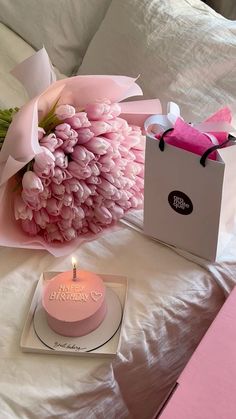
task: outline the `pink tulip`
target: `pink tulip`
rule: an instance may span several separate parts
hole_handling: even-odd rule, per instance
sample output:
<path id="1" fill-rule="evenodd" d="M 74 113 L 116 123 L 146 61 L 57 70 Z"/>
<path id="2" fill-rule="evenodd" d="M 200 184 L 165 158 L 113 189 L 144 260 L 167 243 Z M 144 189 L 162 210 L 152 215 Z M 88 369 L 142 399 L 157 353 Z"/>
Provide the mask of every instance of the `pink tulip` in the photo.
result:
<path id="1" fill-rule="evenodd" d="M 140 200 L 134 196 L 133 195 L 130 199 L 130 201 L 132 208 L 138 208 L 140 204 Z"/>
<path id="2" fill-rule="evenodd" d="M 31 208 L 30 209 L 26 203 L 25 203 L 21 197 L 22 196 L 17 195 L 14 200 L 14 211 L 15 219 L 17 220 L 21 219 L 24 220 L 29 219 L 27 220 L 32 220 L 33 216 L 33 212 Z"/>
<path id="3" fill-rule="evenodd" d="M 133 155 L 134 153 L 135 159 L 138 163 L 142 163 L 143 164 L 145 160 L 145 158 L 143 150 L 139 150 L 133 149 L 132 150 Z"/>
<path id="4" fill-rule="evenodd" d="M 120 192 L 120 197 L 119 199 L 123 201 L 128 201 L 132 195 L 133 194 L 129 191 L 125 190 L 118 191 Z"/>
<path id="5" fill-rule="evenodd" d="M 88 222 L 85 223 L 84 221 L 83 224 L 81 231 L 81 234 L 87 234 L 89 231 Z"/>
<path id="6" fill-rule="evenodd" d="M 83 222 L 78 218 L 76 218 L 72 220 L 72 225 L 73 227 L 77 232 L 82 229 L 83 226 Z"/>
<path id="7" fill-rule="evenodd" d="M 123 143 L 126 147 L 131 148 L 135 148 L 139 146 L 140 142 L 141 133 L 134 131 L 131 132 L 131 133 L 124 137 Z"/>
<path id="8" fill-rule="evenodd" d="M 95 103 L 91 103 L 87 104 L 85 109 L 89 119 L 92 120 L 110 119 L 111 118 L 109 115 L 110 110 L 110 106 L 108 103 L 100 102 L 101 103 L 97 102 Z"/>
<path id="9" fill-rule="evenodd" d="M 132 179 L 134 179 L 136 175 L 138 175 L 140 173 L 141 169 L 140 164 L 133 162 L 127 164 L 125 169 L 124 171 L 124 175 Z"/>
<path id="10" fill-rule="evenodd" d="M 66 188 L 65 185 L 61 184 L 52 183 L 51 186 L 52 196 L 57 199 L 60 200 L 62 200 L 65 193 Z"/>
<path id="11" fill-rule="evenodd" d="M 144 164 L 140 164 L 140 169 L 139 176 L 143 178 L 144 178 L 145 170 Z"/>
<path id="12" fill-rule="evenodd" d="M 43 178 L 45 177 L 49 177 L 54 176 L 55 158 L 53 154 L 45 147 L 41 147 L 42 152 L 36 155 L 34 159 L 34 163 L 33 168 L 34 172 L 39 176 Z"/>
<path id="13" fill-rule="evenodd" d="M 45 231 L 44 236 L 45 240 L 50 243 L 51 242 L 58 242 L 63 243 L 64 241 L 64 239 L 59 229 L 57 229 L 53 231 Z"/>
<path id="14" fill-rule="evenodd" d="M 107 149 L 106 156 L 112 159 L 116 159 L 121 157 L 119 150 L 119 145 L 115 144 L 111 145 L 113 146 L 109 145 L 111 146 Z"/>
<path id="15" fill-rule="evenodd" d="M 86 180 L 89 185 L 91 184 L 95 185 L 99 185 L 101 183 L 101 179 L 99 177 L 95 176 L 90 176 L 90 177 L 86 179 L 88 180 Z"/>
<path id="16" fill-rule="evenodd" d="M 65 230 L 62 230 L 61 233 L 64 239 L 64 240 L 69 241 L 70 241 L 76 238 L 77 234 L 76 235 L 76 230 L 72 227 L 69 228 Z"/>
<path id="17" fill-rule="evenodd" d="M 131 131 L 131 129 L 128 124 L 127 121 L 122 118 L 115 118 L 110 121 L 109 120 L 110 128 L 110 132 L 114 132 L 125 131 L 123 132 L 127 133 Z M 107 132 L 109 132 L 108 129 Z"/>
<path id="18" fill-rule="evenodd" d="M 93 207 L 94 203 L 92 198 L 90 197 L 88 197 L 84 203 L 86 205 L 89 207 Z"/>
<path id="19" fill-rule="evenodd" d="M 70 218 L 68 219 L 60 219 L 59 223 L 58 221 L 58 226 L 61 231 L 63 230 L 67 230 L 68 228 L 72 227 L 72 221 L 74 221 Z"/>
<path id="20" fill-rule="evenodd" d="M 110 210 L 112 208 L 115 206 L 115 202 L 114 200 L 104 199 L 103 201 L 103 205 Z"/>
<path id="21" fill-rule="evenodd" d="M 89 188 L 91 192 L 91 196 L 93 196 L 97 194 L 96 189 L 97 188 L 96 185 L 92 184 L 89 184 Z"/>
<path id="22" fill-rule="evenodd" d="M 146 139 L 144 135 L 141 135 L 141 130 L 139 129 L 140 130 L 135 132 L 138 132 L 139 136 L 139 143 L 138 143 L 134 146 L 132 147 L 135 148 L 137 150 L 144 151 L 145 149 Z"/>
<path id="23" fill-rule="evenodd" d="M 40 230 L 40 227 L 38 226 L 37 225 L 33 219 L 32 220 L 24 219 L 26 220 L 21 220 L 21 224 L 23 231 L 25 231 L 28 235 L 33 236 L 37 235 Z"/>
<path id="24" fill-rule="evenodd" d="M 62 219 L 73 219 L 75 218 L 75 214 L 73 210 L 74 209 L 68 206 L 62 206 L 61 209 L 60 214 Z"/>
<path id="25" fill-rule="evenodd" d="M 77 178 L 72 178 L 64 181 L 63 184 L 65 186 L 65 190 L 67 193 L 76 192 L 81 188 L 82 188 Z"/>
<path id="26" fill-rule="evenodd" d="M 91 195 L 91 188 L 90 184 L 89 187 L 82 179 L 80 182 L 83 189 L 83 194 L 82 201 L 85 202 L 87 198 Z"/>
<path id="27" fill-rule="evenodd" d="M 81 165 L 86 165 L 92 161 L 94 158 L 95 160 L 95 155 L 85 147 L 80 145 L 77 145 L 74 149 L 72 156 L 71 155 L 72 159 Z M 87 144 L 86 145 L 87 147 Z"/>
<path id="28" fill-rule="evenodd" d="M 54 176 L 51 178 L 52 182 L 53 182 L 59 185 L 60 184 L 64 181 L 70 179 L 72 177 L 68 170 L 64 170 L 58 167 L 55 167 L 54 172 Z"/>
<path id="29" fill-rule="evenodd" d="M 108 192 L 111 195 L 115 194 L 115 193 L 117 190 L 117 188 L 105 179 L 103 178 L 102 178 L 100 186 L 99 184 L 100 189 L 101 189 Z"/>
<path id="30" fill-rule="evenodd" d="M 68 170 L 70 174 L 74 177 L 78 179 L 85 179 L 90 177 L 92 172 L 89 166 L 82 167 L 77 163 L 75 161 L 71 161 L 68 165 Z"/>
<path id="31" fill-rule="evenodd" d="M 124 214 L 124 210 L 118 205 L 116 205 L 109 208 L 109 210 L 112 216 L 113 220 L 117 221 L 118 220 L 122 218 Z"/>
<path id="32" fill-rule="evenodd" d="M 35 222 L 40 228 L 45 229 L 47 224 L 49 223 L 49 216 L 46 210 L 47 209 L 42 208 L 42 209 L 38 211 L 34 211 L 34 220 Z"/>
<path id="33" fill-rule="evenodd" d="M 95 154 L 102 155 L 106 154 L 107 150 L 110 148 L 110 144 L 109 143 L 105 138 L 101 137 L 95 137 L 86 143 L 86 147 L 93 153 Z"/>
<path id="34" fill-rule="evenodd" d="M 43 202 L 40 198 L 39 193 L 38 195 L 34 195 L 28 194 L 23 188 L 21 195 L 21 196 L 23 200 L 30 209 L 34 210 L 38 210 L 42 208 L 42 202 Z"/>
<path id="35" fill-rule="evenodd" d="M 135 185 L 141 190 L 144 190 L 144 179 L 139 176 L 137 176 L 135 181 Z"/>
<path id="36" fill-rule="evenodd" d="M 101 165 L 101 169 L 99 170 L 103 173 L 104 172 L 109 172 L 114 169 L 115 169 L 116 165 L 115 161 L 110 157 L 106 155 L 105 155 L 101 157 L 100 156 L 99 162 Z"/>
<path id="37" fill-rule="evenodd" d="M 91 124 L 87 116 L 86 112 L 78 112 L 76 113 L 69 119 L 65 121 L 68 122 L 72 128 L 76 130 L 83 127 L 85 128 L 90 126 Z"/>
<path id="38" fill-rule="evenodd" d="M 121 188 L 131 189 L 129 188 L 132 188 L 135 184 L 135 180 L 136 179 L 132 180 L 131 179 L 124 176 L 123 176 L 121 180 L 120 178 Z"/>
<path id="39" fill-rule="evenodd" d="M 71 137 L 67 139 L 66 139 L 61 146 L 61 148 L 66 154 L 70 154 L 73 153 L 75 145 L 76 145 L 78 140 L 77 137 Z"/>
<path id="40" fill-rule="evenodd" d="M 91 132 L 93 132 L 95 136 L 98 136 L 103 134 L 107 132 L 111 132 L 112 131 L 111 127 L 110 122 L 108 123 L 104 121 L 98 120 L 100 121 L 92 121 L 91 124 L 90 128 L 89 128 Z"/>
<path id="41" fill-rule="evenodd" d="M 75 114 L 75 108 L 73 106 L 66 104 L 64 105 L 60 105 L 56 107 L 55 113 L 58 119 L 61 120 L 62 120 L 73 117 Z"/>
<path id="42" fill-rule="evenodd" d="M 122 208 L 127 211 L 128 210 L 132 207 L 132 205 L 129 201 L 121 200 L 117 200 L 117 204 Z"/>
<path id="43" fill-rule="evenodd" d="M 125 138 L 123 134 L 121 133 L 123 132 L 109 132 L 104 134 L 104 137 L 109 140 L 113 142 L 111 143 L 118 143 L 118 144 L 123 141 L 124 141 Z"/>
<path id="44" fill-rule="evenodd" d="M 120 154 L 123 159 L 127 159 L 129 153 L 129 149 L 125 146 L 126 145 L 120 144 L 119 149 Z"/>
<path id="45" fill-rule="evenodd" d="M 41 179 L 32 171 L 28 171 L 24 173 L 22 180 L 22 185 L 23 189 L 28 195 L 33 196 L 38 194 L 41 192 L 43 192 L 43 185 Z"/>
<path id="46" fill-rule="evenodd" d="M 86 107 L 86 111 L 89 119 L 92 120 L 109 120 L 119 115 L 121 111 L 121 106 L 117 103 L 112 103 L 109 101 L 105 102 L 99 102 L 88 104 Z"/>
<path id="47" fill-rule="evenodd" d="M 103 199 L 114 199 L 115 192 L 111 193 L 109 190 L 99 188 L 101 187 L 99 186 L 101 185 L 97 186 L 97 193 L 102 196 L 101 197 L 100 199 L 103 201 Z"/>
<path id="48" fill-rule="evenodd" d="M 121 191 L 117 189 L 116 190 L 113 196 L 112 195 L 112 199 L 114 199 L 116 201 L 120 200 L 121 196 Z"/>
<path id="49" fill-rule="evenodd" d="M 51 188 L 47 187 L 44 187 L 43 193 L 42 191 L 39 195 L 40 200 L 46 200 L 51 197 L 52 191 L 51 193 Z"/>
<path id="50" fill-rule="evenodd" d="M 55 216 L 59 215 L 62 207 L 62 203 L 61 201 L 54 198 L 49 198 L 47 202 L 47 208 L 46 208 L 49 215 Z"/>
<path id="51" fill-rule="evenodd" d="M 112 221 L 112 217 L 111 213 L 106 207 L 102 206 L 103 207 L 95 207 L 94 209 L 94 213 L 97 220 L 102 223 L 106 224 L 110 224 Z"/>
<path id="52" fill-rule="evenodd" d="M 62 139 L 55 137 L 57 136 L 53 133 L 50 134 L 46 136 L 43 136 L 40 140 L 40 145 L 47 148 L 47 149 L 53 153 L 56 149 L 56 148 L 60 147 L 63 143 Z"/>
<path id="53" fill-rule="evenodd" d="M 102 178 L 108 181 L 112 184 L 116 183 L 115 182 L 115 177 L 110 173 L 102 173 Z"/>
<path id="54" fill-rule="evenodd" d="M 101 232 L 102 231 L 102 227 L 97 224 L 93 223 L 95 222 L 90 221 L 88 224 L 89 230 L 91 230 L 92 233 L 97 234 Z"/>
<path id="55" fill-rule="evenodd" d="M 51 216 L 50 218 L 50 222 L 48 225 L 47 223 L 46 230 L 48 233 L 53 233 L 58 231 L 58 227 L 55 223 L 51 222 Z"/>
<path id="56" fill-rule="evenodd" d="M 86 221 L 92 220 L 94 216 L 94 211 L 92 207 L 90 206 L 86 206 L 88 205 L 84 204 L 83 207 L 85 213 L 86 219 Z"/>
<path id="57" fill-rule="evenodd" d="M 45 130 L 41 127 L 38 127 L 38 139 L 39 141 L 43 138 L 45 134 Z"/>
<path id="58" fill-rule="evenodd" d="M 74 206 L 73 209 L 74 215 L 74 219 L 76 218 L 81 220 L 85 218 L 85 214 L 83 209 L 82 206 L 76 207 L 78 206 Z"/>
<path id="59" fill-rule="evenodd" d="M 127 158 L 129 161 L 133 161 L 136 160 L 136 157 L 134 153 L 132 152 L 134 151 L 129 150 L 128 153 Z"/>
<path id="60" fill-rule="evenodd" d="M 77 134 L 78 132 L 78 144 L 84 144 L 88 142 L 88 141 L 94 137 L 94 133 L 88 128 L 80 128 L 82 129 L 78 129 Z"/>
<path id="61" fill-rule="evenodd" d="M 75 130 L 72 129 L 70 124 L 65 122 L 56 126 L 55 131 L 56 136 L 63 140 L 64 141 L 75 137 L 76 139 L 78 135 Z"/>
<path id="62" fill-rule="evenodd" d="M 112 103 L 111 106 L 111 114 L 113 117 L 114 118 L 119 116 L 121 112 L 121 106 L 117 103 Z"/>
<path id="63" fill-rule="evenodd" d="M 72 194 L 65 193 L 62 199 L 63 203 L 63 205 L 68 206 L 72 206 L 74 201 L 73 196 Z"/>
<path id="64" fill-rule="evenodd" d="M 68 165 L 68 159 L 67 155 L 65 155 L 64 151 L 61 149 L 56 149 L 54 153 L 55 161 L 55 165 L 60 168 L 62 169 L 66 169 Z"/>
<path id="65" fill-rule="evenodd" d="M 95 176 L 99 176 L 100 172 L 100 169 L 101 165 L 97 163 L 93 162 L 90 163 L 90 168 L 92 172 L 92 175 Z"/>

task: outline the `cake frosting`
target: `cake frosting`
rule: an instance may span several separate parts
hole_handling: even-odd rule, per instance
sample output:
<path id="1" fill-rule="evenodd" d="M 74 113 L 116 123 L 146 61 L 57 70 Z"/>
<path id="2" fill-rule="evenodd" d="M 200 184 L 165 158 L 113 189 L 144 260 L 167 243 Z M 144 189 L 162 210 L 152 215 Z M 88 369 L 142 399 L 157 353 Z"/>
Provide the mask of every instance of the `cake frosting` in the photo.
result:
<path id="1" fill-rule="evenodd" d="M 66 336 L 77 337 L 85 335 L 96 329 L 104 319 L 107 311 L 106 300 L 106 288 L 101 278 L 97 275 L 91 272 L 79 270 L 77 274 L 78 278 L 75 280 L 72 279 L 72 271 L 63 272 L 52 279 L 45 286 L 43 290 L 42 300 L 42 304 L 46 313 L 48 325 L 52 330 L 61 335 Z"/>

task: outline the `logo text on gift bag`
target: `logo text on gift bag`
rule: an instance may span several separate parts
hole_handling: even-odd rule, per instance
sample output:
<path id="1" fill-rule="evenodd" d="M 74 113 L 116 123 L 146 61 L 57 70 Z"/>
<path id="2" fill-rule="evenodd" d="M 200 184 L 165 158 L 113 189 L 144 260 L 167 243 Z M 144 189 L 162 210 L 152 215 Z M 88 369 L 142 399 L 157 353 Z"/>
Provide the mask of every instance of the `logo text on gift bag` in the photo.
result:
<path id="1" fill-rule="evenodd" d="M 184 215 L 188 215 L 192 213 L 193 209 L 193 205 L 189 197 L 184 193 L 180 191 L 174 191 L 170 192 L 168 196 L 168 201 L 173 210 L 180 214 Z"/>

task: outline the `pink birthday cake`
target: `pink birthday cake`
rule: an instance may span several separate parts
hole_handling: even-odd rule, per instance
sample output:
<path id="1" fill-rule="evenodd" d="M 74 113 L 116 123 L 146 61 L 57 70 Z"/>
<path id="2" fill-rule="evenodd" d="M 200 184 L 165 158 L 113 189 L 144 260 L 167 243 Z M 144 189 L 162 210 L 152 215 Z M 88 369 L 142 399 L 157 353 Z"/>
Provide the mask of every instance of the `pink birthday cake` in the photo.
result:
<path id="1" fill-rule="evenodd" d="M 107 311 L 106 298 L 106 288 L 101 278 L 97 275 L 87 271 L 79 270 L 77 276 L 79 277 L 75 280 L 72 280 L 72 271 L 63 272 L 52 279 L 45 286 L 43 290 L 42 300 L 42 304 L 46 313 L 48 325 L 54 331 L 59 334 L 64 336 L 77 337 L 85 335 L 93 331 L 101 324 L 105 317 Z"/>

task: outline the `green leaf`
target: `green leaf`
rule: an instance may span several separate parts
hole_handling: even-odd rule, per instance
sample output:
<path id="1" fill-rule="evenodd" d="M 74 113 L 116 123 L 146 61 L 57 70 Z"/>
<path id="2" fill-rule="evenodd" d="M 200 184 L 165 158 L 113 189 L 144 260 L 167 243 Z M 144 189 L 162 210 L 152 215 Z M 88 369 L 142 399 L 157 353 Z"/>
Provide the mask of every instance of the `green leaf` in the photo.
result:
<path id="1" fill-rule="evenodd" d="M 52 132 L 55 127 L 63 121 L 61 121 L 59 120 L 56 115 L 55 112 L 56 107 L 60 98 L 59 97 L 48 113 L 39 123 L 39 127 L 43 128 L 45 131 L 47 135 L 51 132 Z"/>
<path id="2" fill-rule="evenodd" d="M 19 108 L 15 107 L 16 108 L 4 109 L 0 109 L 0 151 L 7 133 L 9 127 L 15 114 L 19 111 Z"/>

